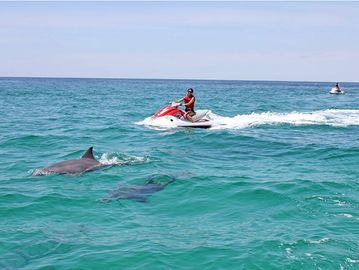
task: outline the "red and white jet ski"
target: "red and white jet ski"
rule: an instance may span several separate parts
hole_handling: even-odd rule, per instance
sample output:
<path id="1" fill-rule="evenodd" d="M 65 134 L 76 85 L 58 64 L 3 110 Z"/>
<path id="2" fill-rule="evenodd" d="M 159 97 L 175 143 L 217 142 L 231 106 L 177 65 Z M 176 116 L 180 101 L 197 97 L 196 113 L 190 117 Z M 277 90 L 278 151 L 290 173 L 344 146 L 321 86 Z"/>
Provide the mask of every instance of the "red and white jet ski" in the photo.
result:
<path id="1" fill-rule="evenodd" d="M 211 119 L 209 116 L 209 110 L 198 110 L 192 118 L 195 122 L 191 122 L 184 117 L 185 112 L 177 108 L 182 104 L 173 102 L 169 106 L 165 106 L 151 117 L 150 121 L 154 126 L 156 122 L 173 127 L 180 127 L 203 128 L 209 128 L 213 125 Z"/>

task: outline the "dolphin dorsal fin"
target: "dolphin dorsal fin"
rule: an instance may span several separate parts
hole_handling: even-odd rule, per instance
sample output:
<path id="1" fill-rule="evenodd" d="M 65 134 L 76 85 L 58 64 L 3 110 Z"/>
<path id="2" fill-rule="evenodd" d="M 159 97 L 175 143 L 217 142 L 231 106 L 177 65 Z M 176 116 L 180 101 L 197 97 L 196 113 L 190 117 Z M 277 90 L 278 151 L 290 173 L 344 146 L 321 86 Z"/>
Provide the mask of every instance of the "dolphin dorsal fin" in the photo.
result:
<path id="1" fill-rule="evenodd" d="M 86 152 L 80 157 L 83 158 L 95 159 L 93 155 L 93 147 L 89 147 L 91 148 L 88 148 Z"/>

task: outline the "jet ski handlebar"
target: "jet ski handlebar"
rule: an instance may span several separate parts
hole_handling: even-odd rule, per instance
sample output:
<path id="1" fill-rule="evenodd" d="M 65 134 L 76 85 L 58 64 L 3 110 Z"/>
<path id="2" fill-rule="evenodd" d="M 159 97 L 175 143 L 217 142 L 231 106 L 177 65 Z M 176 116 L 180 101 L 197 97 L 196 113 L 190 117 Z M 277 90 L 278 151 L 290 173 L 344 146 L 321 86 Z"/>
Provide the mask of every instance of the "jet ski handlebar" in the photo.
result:
<path id="1" fill-rule="evenodd" d="M 183 105 L 182 103 L 170 102 L 169 102 L 171 107 L 177 107 Z"/>

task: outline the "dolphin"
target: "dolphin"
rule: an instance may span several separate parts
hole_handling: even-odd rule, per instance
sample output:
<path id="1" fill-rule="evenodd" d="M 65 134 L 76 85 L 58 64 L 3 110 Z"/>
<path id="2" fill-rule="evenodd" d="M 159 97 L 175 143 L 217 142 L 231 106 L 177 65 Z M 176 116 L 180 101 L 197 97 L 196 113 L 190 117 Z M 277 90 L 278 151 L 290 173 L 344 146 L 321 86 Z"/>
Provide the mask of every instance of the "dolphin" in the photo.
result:
<path id="1" fill-rule="evenodd" d="M 129 186 L 119 185 L 114 189 L 110 192 L 109 192 L 105 198 L 100 201 L 103 202 L 109 202 L 113 200 L 128 199 L 140 202 L 147 202 L 148 197 L 152 195 L 152 194 L 161 190 L 170 183 L 176 179 L 170 176 L 166 176 L 170 179 L 163 183 L 158 183 L 154 181 L 155 176 L 154 176 L 147 179 L 144 184 L 140 185 L 133 185 Z"/>
<path id="2" fill-rule="evenodd" d="M 56 163 L 49 166 L 41 169 L 37 169 L 33 172 L 33 176 L 40 176 L 52 174 L 61 174 L 72 175 L 95 170 L 108 165 L 106 165 L 101 163 L 94 158 L 93 153 L 93 147 L 89 147 L 86 151 L 79 159 L 68 160 Z"/>

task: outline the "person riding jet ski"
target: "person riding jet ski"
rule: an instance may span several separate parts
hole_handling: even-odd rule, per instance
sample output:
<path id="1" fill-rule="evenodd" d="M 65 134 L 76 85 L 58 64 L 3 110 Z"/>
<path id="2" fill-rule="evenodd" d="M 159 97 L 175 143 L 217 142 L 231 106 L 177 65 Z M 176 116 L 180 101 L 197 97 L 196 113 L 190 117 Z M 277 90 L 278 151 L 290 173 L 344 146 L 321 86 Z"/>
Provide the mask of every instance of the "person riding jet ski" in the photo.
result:
<path id="1" fill-rule="evenodd" d="M 194 107 L 195 103 L 195 98 L 193 94 L 193 90 L 192 88 L 188 88 L 187 91 L 187 95 L 182 98 L 173 102 L 178 103 L 183 101 L 183 105 L 185 106 L 185 113 L 184 117 L 190 121 L 190 122 L 194 122 L 193 118 L 191 117 L 195 115 Z"/>
<path id="2" fill-rule="evenodd" d="M 332 94 L 343 94 L 344 92 L 339 85 L 339 83 L 336 83 L 334 87 L 333 86 L 329 93 Z"/>

